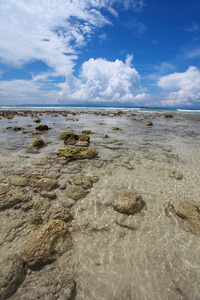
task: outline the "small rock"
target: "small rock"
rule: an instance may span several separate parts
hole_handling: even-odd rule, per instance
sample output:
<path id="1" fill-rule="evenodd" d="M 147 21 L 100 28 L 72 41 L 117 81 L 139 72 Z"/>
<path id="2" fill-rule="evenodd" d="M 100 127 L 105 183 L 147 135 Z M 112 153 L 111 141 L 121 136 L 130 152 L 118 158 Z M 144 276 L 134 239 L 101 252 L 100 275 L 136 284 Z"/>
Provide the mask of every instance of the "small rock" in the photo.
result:
<path id="1" fill-rule="evenodd" d="M 60 149 L 57 151 L 57 155 L 58 157 L 67 159 L 68 161 L 73 160 L 79 159 L 92 158 L 98 155 L 98 153 L 95 148 L 88 148 L 82 147 L 78 149 L 69 149 L 71 148 Z"/>
<path id="2" fill-rule="evenodd" d="M 67 180 L 68 180 L 69 183 L 75 185 L 83 187 L 85 189 L 91 188 L 92 186 L 92 182 L 89 177 L 79 174 L 75 174 L 70 176 L 69 176 Z"/>
<path id="3" fill-rule="evenodd" d="M 181 180 L 183 178 L 183 174 L 180 173 L 176 171 L 170 171 L 168 174 L 169 177 L 172 177 L 178 180 Z"/>
<path id="4" fill-rule="evenodd" d="M 44 124 L 41 124 L 34 129 L 41 131 L 45 131 L 49 130 L 49 127 L 48 126 Z"/>
<path id="5" fill-rule="evenodd" d="M 111 129 L 116 131 L 119 130 L 123 130 L 118 127 L 114 127 L 116 126 L 112 127 L 111 128 Z"/>
<path id="6" fill-rule="evenodd" d="M 49 191 L 57 187 L 58 185 L 58 181 L 54 179 L 50 178 L 43 178 L 33 181 L 33 187 L 41 188 L 46 191 Z"/>
<path id="7" fill-rule="evenodd" d="M 151 120 L 147 120 L 145 124 L 146 127 L 152 126 L 153 124 Z"/>

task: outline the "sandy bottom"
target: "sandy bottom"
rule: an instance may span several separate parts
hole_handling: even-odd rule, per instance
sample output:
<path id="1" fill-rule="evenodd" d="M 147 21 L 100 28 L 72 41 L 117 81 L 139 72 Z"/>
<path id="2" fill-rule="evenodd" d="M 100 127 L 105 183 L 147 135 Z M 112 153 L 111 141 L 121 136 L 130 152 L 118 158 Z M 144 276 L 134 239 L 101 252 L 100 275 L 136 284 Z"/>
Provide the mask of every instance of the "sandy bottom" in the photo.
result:
<path id="1" fill-rule="evenodd" d="M 200 168 L 200 117 L 193 115 L 184 115 L 174 114 L 173 118 L 166 118 L 162 115 L 139 114 L 135 116 L 125 115 L 115 117 L 89 114 L 73 115 L 64 116 L 44 113 L 39 118 L 52 129 L 47 132 L 36 136 L 44 139 L 45 145 L 41 150 L 28 150 L 29 143 L 35 137 L 21 131 L 16 132 L 5 127 L 22 126 L 27 131 L 34 130 L 36 125 L 30 116 L 15 116 L 11 121 L 3 117 L 0 121 L 1 136 L 0 160 L 1 168 L 0 178 L 2 184 L 10 184 L 11 188 L 16 188 L 12 177 L 24 177 L 31 170 L 31 176 L 45 176 L 58 180 L 59 186 L 55 189 L 56 199 L 46 198 L 28 183 L 23 189 L 33 194 L 34 207 L 42 217 L 44 223 L 48 221 L 52 213 L 57 209 L 69 208 L 73 219 L 69 224 L 73 245 L 71 250 L 66 252 L 51 264 L 45 265 L 42 269 L 33 271 L 26 268 L 27 273 L 25 279 L 11 299 L 68 299 L 123 300 L 200 299 L 200 259 L 199 254 L 200 236 L 188 230 L 172 215 L 165 213 L 169 203 L 187 199 L 200 206 L 200 186 L 199 182 Z M 23 210 L 20 205 L 0 210 L 0 257 L 2 262 L 12 253 L 19 253 L 23 258 L 24 244 L 30 232 L 42 225 L 33 223 L 30 218 L 33 208 Z M 79 135 L 85 129 L 92 130 L 89 147 L 95 147 L 99 155 L 94 158 L 67 162 L 56 157 L 57 149 L 64 148 L 63 141 L 58 138 L 59 133 L 71 129 Z M 83 198 L 76 201 L 67 199 L 63 185 L 71 174 L 92 174 L 99 178 Z M 112 205 L 115 200 L 116 191 L 122 189 L 133 190 L 142 195 L 145 205 L 141 211 L 132 215 L 123 214 L 115 210 Z M 63 293 L 62 284 L 66 271 L 75 283 L 74 291 L 70 297 Z M 168 175 L 173 170 L 184 176 L 181 180 Z M 154 122 L 152 127 L 145 127 L 146 117 Z M 112 131 L 111 126 L 117 126 L 122 130 Z M 26 127 L 29 123 L 33 127 Z"/>

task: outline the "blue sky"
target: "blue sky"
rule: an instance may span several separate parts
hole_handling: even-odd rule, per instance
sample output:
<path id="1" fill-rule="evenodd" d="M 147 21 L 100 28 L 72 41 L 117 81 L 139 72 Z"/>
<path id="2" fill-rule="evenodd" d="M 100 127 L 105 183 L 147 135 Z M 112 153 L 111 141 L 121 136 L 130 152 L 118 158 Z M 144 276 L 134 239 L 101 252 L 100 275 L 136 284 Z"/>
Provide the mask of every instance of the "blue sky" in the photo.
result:
<path id="1" fill-rule="evenodd" d="M 0 105 L 25 104 L 89 104 L 145 106 L 200 108 L 200 0 L 194 0 L 88 0 L 0 0 Z"/>

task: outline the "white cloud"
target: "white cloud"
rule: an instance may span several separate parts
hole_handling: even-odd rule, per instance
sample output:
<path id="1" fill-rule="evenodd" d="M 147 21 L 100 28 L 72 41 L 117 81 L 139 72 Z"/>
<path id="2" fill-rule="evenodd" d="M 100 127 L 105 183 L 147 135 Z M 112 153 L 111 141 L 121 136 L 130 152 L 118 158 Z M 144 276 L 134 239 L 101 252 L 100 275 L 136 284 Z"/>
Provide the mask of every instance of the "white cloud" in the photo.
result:
<path id="1" fill-rule="evenodd" d="M 6 105 L 16 104 L 31 103 L 33 104 L 34 102 L 39 103 L 52 103 L 55 101 L 56 93 L 54 92 L 42 91 L 40 90 L 40 86 L 33 81 L 19 80 L 13 80 L 11 81 L 0 81 L 0 86 L 1 104 Z"/>
<path id="2" fill-rule="evenodd" d="M 31 0 L 7 0 L 5 1 L 0 1 L 0 56 L 1 62 L 19 68 L 24 64 L 31 61 L 40 60 L 44 62 L 50 69 L 46 74 L 36 74 L 31 81 L 24 81 L 24 94 L 23 92 L 23 83 L 20 90 L 15 88 L 16 80 L 1 83 L 1 94 L 11 98 L 11 90 L 6 93 L 5 87 L 13 87 L 13 95 L 16 94 L 16 102 L 19 97 L 25 98 L 28 93 L 27 86 L 30 85 L 30 91 L 37 94 L 42 93 L 41 82 L 48 82 L 51 75 L 55 77 L 60 75 L 66 77 L 66 82 L 58 85 L 61 89 L 59 96 L 70 95 L 72 99 L 79 98 L 83 95 L 85 100 L 89 94 L 90 97 L 110 98 L 117 99 L 121 96 L 125 98 L 131 98 L 132 91 L 136 92 L 139 84 L 137 71 L 133 71 L 130 66 L 124 64 L 118 60 L 114 63 L 109 62 L 102 60 L 105 66 L 110 68 L 115 72 L 114 76 L 111 70 L 101 70 L 101 78 L 95 73 L 95 79 L 90 78 L 89 73 L 98 69 L 98 64 L 101 59 L 95 61 L 91 59 L 83 64 L 81 79 L 73 77 L 74 67 L 78 58 L 80 48 L 85 46 L 97 29 L 107 24 L 111 24 L 109 20 L 109 13 L 117 18 L 119 9 L 131 9 L 140 11 L 144 5 L 143 0 L 128 0 L 124 1 L 118 0 Z M 100 39 L 106 38 L 105 33 Z M 109 82 L 106 86 L 105 79 Z M 98 86 L 103 83 L 103 87 Z M 52 95 L 56 95 L 52 90 Z M 119 81 L 122 85 L 121 90 Z M 123 68 L 126 68 L 123 74 Z M 88 87 L 89 91 L 85 91 Z M 105 15 L 101 12 L 106 12 Z"/>
<path id="3" fill-rule="evenodd" d="M 140 94 L 141 90 L 140 83 L 140 77 L 136 69 L 131 67 L 131 62 L 134 56 L 128 55 L 125 63 L 118 59 L 113 62 L 107 60 L 102 58 L 95 59 L 91 58 L 91 59 L 83 63 L 83 64 L 79 80 L 73 82 L 70 86 L 74 86 L 72 91 L 67 83 L 58 84 L 62 89 L 60 96 L 59 102 L 63 102 L 67 99 L 75 100 L 80 102 L 85 101 L 97 102 L 98 101 L 115 102 L 113 101 L 122 102 L 137 102 L 142 99 L 146 97 L 145 92 Z"/>
<path id="4" fill-rule="evenodd" d="M 168 105 L 172 106 L 179 105 L 191 105 L 195 103 L 193 102 L 200 102 L 200 73 L 199 69 L 193 66 L 190 66 L 186 72 L 180 73 L 175 73 L 165 76 L 161 77 L 158 82 L 158 86 L 167 91 L 166 95 L 165 100 L 162 101 L 163 105 Z"/>

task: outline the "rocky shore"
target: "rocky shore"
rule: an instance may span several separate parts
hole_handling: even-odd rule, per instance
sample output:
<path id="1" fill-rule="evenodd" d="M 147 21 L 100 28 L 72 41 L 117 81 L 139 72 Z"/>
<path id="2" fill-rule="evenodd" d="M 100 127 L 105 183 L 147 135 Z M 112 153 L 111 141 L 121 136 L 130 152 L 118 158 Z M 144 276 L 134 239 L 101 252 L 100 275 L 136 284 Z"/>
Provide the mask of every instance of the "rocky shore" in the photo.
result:
<path id="1" fill-rule="evenodd" d="M 199 298 L 200 260 L 198 253 L 200 244 L 200 188 L 199 184 L 200 158 L 199 148 L 200 144 L 200 116 L 193 114 L 145 113 L 87 111 L 32 111 L 28 110 L 14 111 L 0 111 L 1 148 L 0 153 L 1 170 L 0 175 L 0 259 L 1 263 L 0 278 L 0 299 L 24 300 L 33 299 L 55 300 L 72 299 L 136 300 L 145 299 L 193 300 Z"/>

